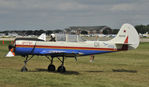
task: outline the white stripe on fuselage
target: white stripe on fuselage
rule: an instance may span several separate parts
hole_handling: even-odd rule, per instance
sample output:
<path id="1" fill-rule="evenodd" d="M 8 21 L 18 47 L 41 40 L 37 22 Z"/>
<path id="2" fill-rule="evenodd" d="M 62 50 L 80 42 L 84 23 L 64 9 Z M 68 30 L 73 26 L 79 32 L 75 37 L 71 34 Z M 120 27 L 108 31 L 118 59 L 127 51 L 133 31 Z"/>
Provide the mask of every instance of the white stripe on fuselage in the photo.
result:
<path id="1" fill-rule="evenodd" d="M 65 42 L 61 41 L 53 42 L 37 41 L 33 41 L 23 40 L 18 40 L 17 42 L 16 40 L 16 45 L 31 45 L 46 46 L 59 46 L 74 47 L 86 47 L 101 48 L 111 48 L 116 49 L 116 48 L 115 44 L 109 41 L 91 41 L 77 42 Z"/>

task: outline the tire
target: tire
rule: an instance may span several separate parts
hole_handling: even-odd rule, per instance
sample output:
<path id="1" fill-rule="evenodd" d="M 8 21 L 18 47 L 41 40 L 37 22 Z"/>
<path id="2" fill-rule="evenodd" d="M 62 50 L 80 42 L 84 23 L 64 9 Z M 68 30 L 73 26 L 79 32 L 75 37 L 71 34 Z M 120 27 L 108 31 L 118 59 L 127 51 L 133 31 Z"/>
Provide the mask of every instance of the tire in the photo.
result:
<path id="1" fill-rule="evenodd" d="M 55 66 L 53 64 L 49 64 L 48 69 L 48 71 L 55 71 Z"/>
<path id="2" fill-rule="evenodd" d="M 61 73 L 66 72 L 66 70 L 64 66 L 59 66 L 57 70 L 57 71 Z"/>

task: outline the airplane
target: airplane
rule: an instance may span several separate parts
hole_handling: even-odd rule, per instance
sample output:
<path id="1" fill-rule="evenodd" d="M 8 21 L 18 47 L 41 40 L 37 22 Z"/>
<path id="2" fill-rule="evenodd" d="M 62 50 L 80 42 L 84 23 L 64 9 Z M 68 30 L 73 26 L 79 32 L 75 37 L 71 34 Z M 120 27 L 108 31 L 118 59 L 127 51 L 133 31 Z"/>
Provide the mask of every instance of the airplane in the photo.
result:
<path id="1" fill-rule="evenodd" d="M 25 57 L 24 65 L 21 70 L 23 72 L 29 71 L 28 70 L 26 66 L 27 62 L 32 59 L 35 55 L 42 56 L 44 56 L 51 61 L 48 67 L 48 71 L 56 71 L 56 69 L 53 63 L 53 59 L 56 58 L 61 62 L 61 64 L 57 69 L 58 72 L 65 72 L 66 70 L 66 68 L 64 66 L 64 61 L 65 57 L 72 57 L 76 59 L 77 61 L 77 57 L 80 56 L 85 56 L 97 54 L 108 53 L 121 51 L 125 51 L 133 49 L 135 49 L 139 46 L 140 40 L 139 41 L 139 36 L 135 28 L 130 24 L 126 23 L 127 24 L 123 24 L 115 38 L 112 39 L 107 41 L 79 41 L 77 38 L 77 41 L 72 41 L 72 42 L 68 40 L 69 36 L 67 34 L 65 37 L 65 41 L 55 41 L 57 42 L 50 41 L 46 41 L 46 34 L 43 34 L 41 35 L 37 38 L 16 38 L 13 45 L 9 45 L 9 50 L 10 50 L 6 56 L 7 57 L 17 56 L 21 56 Z"/>
<path id="2" fill-rule="evenodd" d="M 142 37 L 149 37 L 149 36 L 148 32 L 147 32 L 143 34 L 139 33 L 139 36 Z"/>

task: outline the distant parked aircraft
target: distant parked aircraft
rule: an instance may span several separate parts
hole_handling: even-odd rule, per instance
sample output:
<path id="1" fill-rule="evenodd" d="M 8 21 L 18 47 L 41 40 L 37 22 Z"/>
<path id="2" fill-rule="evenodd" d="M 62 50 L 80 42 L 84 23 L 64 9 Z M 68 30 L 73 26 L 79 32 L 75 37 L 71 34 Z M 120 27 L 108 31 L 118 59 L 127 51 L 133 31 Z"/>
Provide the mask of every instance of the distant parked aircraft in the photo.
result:
<path id="1" fill-rule="evenodd" d="M 143 34 L 139 33 L 139 36 L 142 37 L 149 37 L 149 36 L 148 32 L 147 32 Z"/>

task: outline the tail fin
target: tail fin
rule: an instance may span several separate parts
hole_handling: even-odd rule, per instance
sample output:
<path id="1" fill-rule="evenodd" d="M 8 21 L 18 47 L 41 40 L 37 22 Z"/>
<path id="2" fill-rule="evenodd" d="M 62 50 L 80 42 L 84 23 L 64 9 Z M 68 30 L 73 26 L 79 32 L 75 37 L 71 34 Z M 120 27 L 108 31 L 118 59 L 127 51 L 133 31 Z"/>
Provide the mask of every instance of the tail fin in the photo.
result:
<path id="1" fill-rule="evenodd" d="M 120 29 L 120 30 L 115 38 L 111 40 L 113 42 L 117 45 L 127 45 L 127 49 L 136 49 L 139 45 L 140 39 L 139 41 L 139 36 L 135 28 L 130 24 L 123 24 L 121 28 Z"/>

